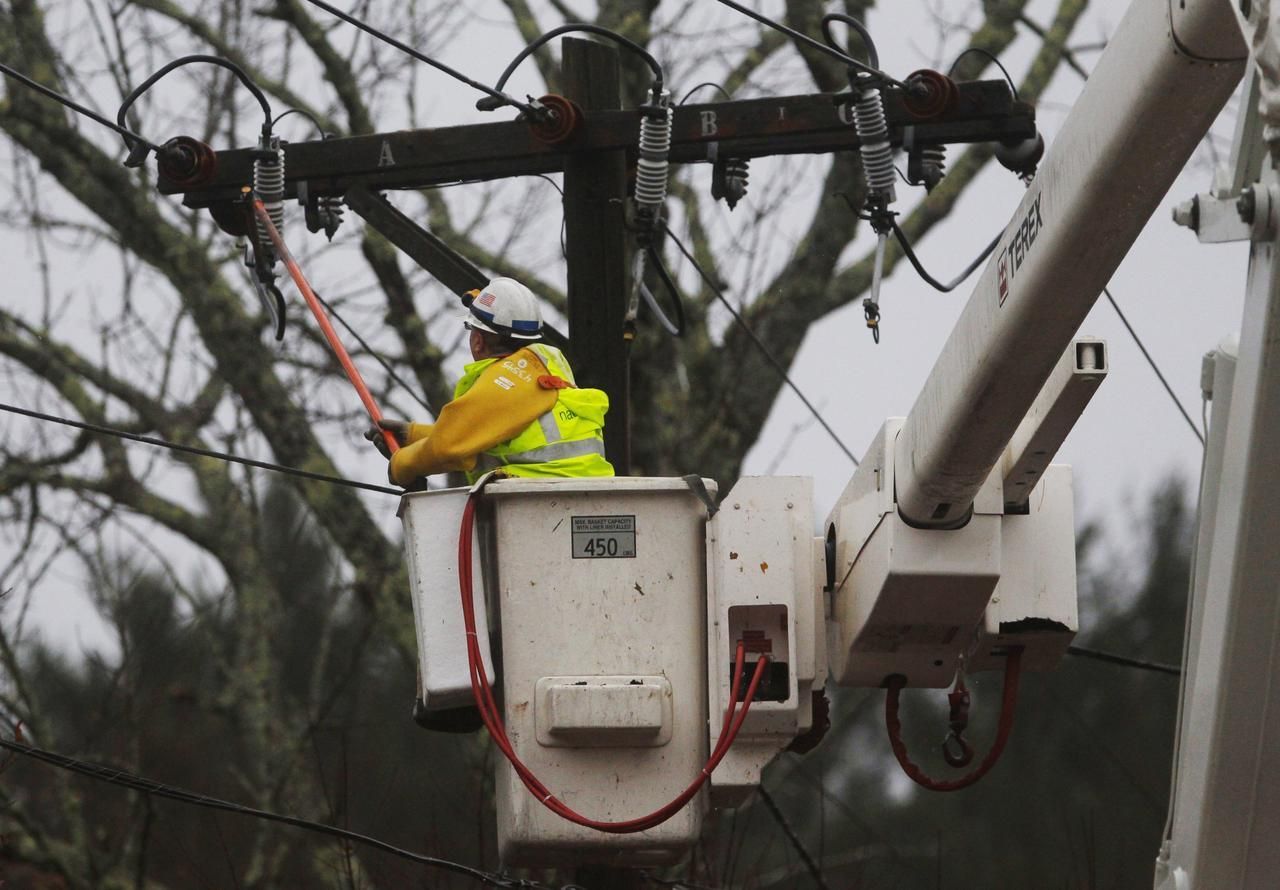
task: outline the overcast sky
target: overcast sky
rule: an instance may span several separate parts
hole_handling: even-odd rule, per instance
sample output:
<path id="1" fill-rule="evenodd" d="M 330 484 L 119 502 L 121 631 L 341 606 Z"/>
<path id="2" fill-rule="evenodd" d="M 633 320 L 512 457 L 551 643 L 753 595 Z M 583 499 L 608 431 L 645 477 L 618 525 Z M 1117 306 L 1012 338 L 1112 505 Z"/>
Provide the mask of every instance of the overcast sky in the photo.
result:
<path id="1" fill-rule="evenodd" d="M 907 413 L 971 290 L 971 283 L 945 295 L 930 290 L 905 263 L 882 286 L 883 341 L 873 346 L 857 304 L 829 316 L 812 329 L 791 372 L 795 381 L 854 453 L 860 456 L 886 417 Z M 1248 252 L 1244 245 L 1200 246 L 1192 233 L 1171 223 L 1170 207 L 1210 185 L 1210 152 L 1202 150 L 1173 188 L 1112 280 L 1112 291 L 1197 423 L 1200 416 L 1200 357 L 1239 325 Z M 1075 467 L 1078 519 L 1102 520 L 1122 547 L 1131 542 L 1135 503 L 1170 472 L 1194 482 L 1199 463 L 1200 445 L 1106 302 L 1094 309 L 1081 331 L 1109 341 L 1111 373 L 1059 457 Z M 747 462 L 746 472 L 815 476 L 815 523 L 824 518 L 854 468 L 794 395 L 785 389 Z M 877 40 L 882 66 L 899 77 L 921 67 L 949 64 L 966 37 L 961 29 L 939 40 L 937 18 L 976 22 L 974 0 L 893 0 L 872 13 L 868 22 Z M 998 168 L 988 170 L 968 192 L 952 217 L 916 246 L 934 277 L 946 279 L 968 263 L 1007 222 L 1025 189 L 1013 176 Z M 482 14 L 446 44 L 443 57 L 473 76 L 492 81 L 518 47 L 501 4 L 490 0 L 476 5 Z M 70 568 L 50 582 L 56 587 L 41 608 L 43 626 L 51 636 L 71 645 L 99 643 L 101 636 L 76 592 L 83 582 Z M 475 96 L 467 88 L 429 72 L 422 77 L 421 123 L 436 126 L 482 119 L 472 107 Z M 813 207 L 823 159 L 753 163 L 750 202 L 768 192 L 770 177 L 805 177 L 793 198 L 797 226 Z M 1050 146 L 1082 83 L 1065 65 L 1038 109 L 1038 120 Z M 30 243 L 18 233 L 0 232 L 0 260 L 17 281 L 34 288 L 38 274 L 30 262 Z M 714 34 L 741 19 L 710 0 L 699 0 L 681 21 L 681 31 Z M 1095 0 L 1072 44 L 1094 44 L 1113 30 L 1124 5 Z M 85 265 L 56 270 L 58 287 L 89 294 L 111 279 Z M 354 449 L 345 468 L 350 475 L 381 481 L 380 459 Z M 1003 58 L 1016 79 L 1021 77 L 1035 44 L 1026 35 Z M 707 62 L 671 87 L 678 96 L 699 80 L 721 76 L 710 53 Z M 511 82 L 511 92 L 543 93 L 532 65 L 525 65 Z M 712 229 L 729 233 L 742 222 L 743 204 L 733 217 L 719 204 Z M 1031 16 L 1046 23 L 1057 4 L 1033 0 Z M 543 239 L 558 256 L 558 217 Z M 389 112 L 378 124 L 389 129 L 404 125 L 403 118 Z M 1227 113 L 1216 129 L 1229 137 L 1233 115 Z M 792 54 L 770 62 L 800 70 Z M 918 196 L 904 188 L 900 208 L 907 209 Z M 781 15 L 781 1 L 760 4 L 767 13 Z M 868 246 L 865 236 L 847 258 L 859 258 Z M 1089 68 L 1098 54 L 1086 50 L 1079 58 Z M 1226 136 L 1217 145 L 1225 156 Z"/>

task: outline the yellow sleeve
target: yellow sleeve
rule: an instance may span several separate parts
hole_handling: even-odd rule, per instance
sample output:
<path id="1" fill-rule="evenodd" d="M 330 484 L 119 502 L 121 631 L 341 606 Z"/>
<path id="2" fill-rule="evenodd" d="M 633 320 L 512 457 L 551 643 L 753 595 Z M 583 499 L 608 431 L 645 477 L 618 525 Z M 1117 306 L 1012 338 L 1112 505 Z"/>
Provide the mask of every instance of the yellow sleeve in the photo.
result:
<path id="1" fill-rule="evenodd" d="M 411 444 L 430 435 L 434 424 L 430 423 L 426 423 L 410 422 L 406 438 L 407 444 Z"/>
<path id="2" fill-rule="evenodd" d="M 390 461 L 389 475 L 396 484 L 407 487 L 421 476 L 450 471 L 474 469 L 477 454 L 514 437 L 554 405 L 558 394 L 553 390 L 544 389 L 537 384 L 538 376 L 546 373 L 545 367 L 531 351 L 521 350 L 517 355 L 530 361 L 525 368 L 519 371 L 505 359 L 499 359 L 483 371 L 469 391 L 444 406 L 427 434 L 397 451 Z"/>

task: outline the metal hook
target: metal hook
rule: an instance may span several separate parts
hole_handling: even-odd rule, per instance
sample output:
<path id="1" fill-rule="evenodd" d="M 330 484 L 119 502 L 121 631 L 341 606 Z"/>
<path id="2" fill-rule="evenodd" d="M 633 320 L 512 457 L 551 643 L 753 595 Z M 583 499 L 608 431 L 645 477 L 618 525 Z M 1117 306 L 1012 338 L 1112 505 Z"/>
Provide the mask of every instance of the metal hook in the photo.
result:
<path id="1" fill-rule="evenodd" d="M 950 710 L 949 718 L 950 732 L 942 744 L 943 755 L 948 764 L 956 768 L 966 766 L 973 760 L 973 749 L 963 738 L 963 733 L 967 728 L 971 697 L 964 681 L 963 662 L 957 675 L 955 688 L 948 694 Z"/>
<path id="2" fill-rule="evenodd" d="M 944 758 L 949 765 L 956 768 L 964 767 L 970 764 L 974 755 L 974 751 L 967 741 L 962 738 L 960 731 L 952 730 L 944 740 L 942 748 Z"/>

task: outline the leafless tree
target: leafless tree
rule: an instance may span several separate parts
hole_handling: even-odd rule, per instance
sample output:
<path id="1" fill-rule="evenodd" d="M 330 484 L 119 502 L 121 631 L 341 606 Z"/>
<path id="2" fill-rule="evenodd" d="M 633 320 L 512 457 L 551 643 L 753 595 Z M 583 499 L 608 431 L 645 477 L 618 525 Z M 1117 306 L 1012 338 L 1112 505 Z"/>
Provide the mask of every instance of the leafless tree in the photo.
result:
<path id="1" fill-rule="evenodd" d="M 75 565 L 110 620 L 115 600 L 141 577 L 162 578 L 182 615 L 225 610 L 235 618 L 198 648 L 224 678 L 222 697 L 195 706 L 233 722 L 253 770 L 236 777 L 229 791 L 258 806 L 329 816 L 323 777 L 307 767 L 313 730 L 324 716 L 328 654 L 305 661 L 315 675 L 291 692 L 280 681 L 286 655 L 273 645 L 308 594 L 317 597 L 316 650 L 343 645 L 342 658 L 376 658 L 411 678 L 414 642 L 398 545 L 385 520 L 392 502 L 384 496 L 292 478 L 272 488 L 258 471 L 11 417 L 0 425 L 0 540 L 7 542 L 0 589 L 17 591 L 0 604 L 0 712 L 38 742 L 54 736 L 27 681 L 30 596 L 49 595 L 51 567 Z M 364 425 L 335 363 L 310 325 L 293 323 L 283 344 L 269 343 L 260 306 L 232 243 L 208 218 L 159 195 L 149 169 L 125 169 L 118 137 L 10 81 L 0 99 L 0 141 L 7 164 L 0 221 L 27 255 L 0 300 L 0 370 L 6 402 L 199 448 L 228 450 L 332 476 L 359 465 L 354 442 Z M 56 89 L 85 98 L 108 116 L 135 83 L 176 55 L 204 51 L 236 62 L 280 107 L 303 110 L 326 132 L 342 135 L 446 121 L 432 118 L 420 65 L 294 1 L 180 3 L 169 0 L 7 0 L 0 4 L 0 58 Z M 736 230 L 716 224 L 697 169 L 674 173 L 671 210 L 683 237 L 713 278 L 727 280 L 744 319 L 783 364 L 791 363 L 811 323 L 864 293 L 871 279 L 869 254 L 843 263 L 864 228 L 842 195 L 860 204 L 863 186 L 856 155 L 790 161 L 798 173 L 757 189 Z M 634 469 L 655 475 L 700 472 L 727 484 L 735 478 L 783 383 L 743 330 L 718 313 L 715 294 L 685 269 L 690 334 L 677 342 L 645 330 L 636 344 Z M 455 300 L 373 231 L 348 222 L 330 246 L 311 240 L 303 259 L 327 298 L 429 405 L 449 399 L 450 364 L 459 351 Z M 669 59 L 671 81 L 709 74 L 735 96 L 842 89 L 848 84 L 841 66 L 743 18 L 714 39 L 688 30 L 696 3 L 601 0 L 594 19 Z M 565 309 L 557 198 L 546 184 L 536 180 L 404 193 L 396 201 L 479 267 L 526 280 L 555 313 Z M 138 865 L 149 835 L 164 830 L 139 801 L 125 842 L 105 852 L 93 844 L 93 810 L 69 779 L 52 781 L 54 807 L 0 790 L 0 819 L 13 837 L 3 852 L 73 886 L 155 886 Z M 415 3 L 358 5 L 358 13 L 428 53 L 446 51 L 457 36 L 502 29 L 521 42 L 581 14 L 567 2 Z M 187 132 L 218 146 L 250 145 L 255 123 L 242 89 L 224 69 L 189 66 L 139 101 L 129 122 L 144 133 Z M 986 0 L 966 27 L 967 45 L 997 55 L 1029 27 L 1040 43 L 1017 88 L 1032 103 L 1063 63 L 1075 63 L 1066 46 L 1087 0 L 1060 0 L 1050 19 L 1037 25 L 1025 16 L 1026 0 Z M 948 215 L 993 153 L 977 144 L 957 155 L 941 185 L 900 220 L 905 233 L 917 240 Z M 277 564 L 282 512 L 332 555 L 304 590 Z M 252 833 L 249 858 L 237 865 L 243 886 L 274 886 L 291 865 L 277 830 Z M 412 396 L 361 349 L 354 352 L 389 411 L 420 416 Z M 122 651 L 101 666 L 123 688 L 141 689 L 130 647 L 136 628 L 122 618 L 113 626 Z M 137 767 L 146 757 L 85 730 L 79 753 Z M 812 34 L 825 8 L 819 0 L 786 0 L 785 19 Z M 800 182 L 818 196 L 807 219 L 783 223 L 780 209 Z M 349 858 L 340 878 L 316 861 L 317 879 L 355 886 L 378 881 L 351 868 Z M 551 46 L 532 59 L 550 92 L 560 76 Z M 989 62 L 977 52 L 961 58 L 954 76 L 975 79 Z M 315 137 L 313 125 L 297 114 L 280 123 L 296 141 Z M 643 93 L 643 74 L 626 64 L 624 95 Z M 476 765 L 484 751 L 461 742 L 453 754 Z M 842 9 L 861 18 L 872 0 L 847 0 Z"/>

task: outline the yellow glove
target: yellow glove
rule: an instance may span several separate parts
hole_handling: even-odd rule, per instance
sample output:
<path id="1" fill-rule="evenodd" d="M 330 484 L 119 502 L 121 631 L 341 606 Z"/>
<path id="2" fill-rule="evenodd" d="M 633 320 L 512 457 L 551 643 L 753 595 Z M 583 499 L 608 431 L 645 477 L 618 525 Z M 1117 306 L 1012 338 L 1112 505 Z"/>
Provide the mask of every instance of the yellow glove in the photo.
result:
<path id="1" fill-rule="evenodd" d="M 450 471 L 468 471 L 474 468 L 477 455 L 514 437 L 556 404 L 557 395 L 554 390 L 541 388 L 536 379 L 546 373 L 545 366 L 531 350 L 523 349 L 509 357 L 512 363 L 524 358 L 528 363 L 523 374 L 517 374 L 504 367 L 504 360 L 498 360 L 485 369 L 468 391 L 442 408 L 434 425 L 413 424 L 414 428 L 423 428 L 423 437 L 407 445 L 392 456 L 388 476 L 397 485 L 407 487 L 421 476 Z"/>
<path id="2" fill-rule="evenodd" d="M 369 427 L 364 434 L 364 438 L 372 443 L 377 450 L 386 458 L 390 459 L 390 452 L 383 431 L 390 432 L 401 449 L 406 445 L 425 437 L 431 432 L 432 424 L 415 423 L 391 419 L 383 418 Z"/>

